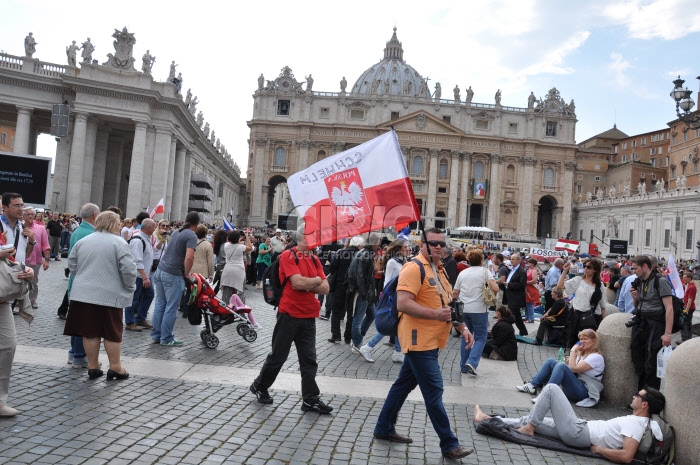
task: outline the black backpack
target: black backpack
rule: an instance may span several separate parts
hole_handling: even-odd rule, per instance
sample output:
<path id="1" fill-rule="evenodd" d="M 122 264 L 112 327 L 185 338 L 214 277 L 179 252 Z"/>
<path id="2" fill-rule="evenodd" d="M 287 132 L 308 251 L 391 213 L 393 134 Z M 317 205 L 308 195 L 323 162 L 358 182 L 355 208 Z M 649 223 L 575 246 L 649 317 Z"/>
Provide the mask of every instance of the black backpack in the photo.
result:
<path id="1" fill-rule="evenodd" d="M 673 321 L 672 334 L 681 330 L 685 322 L 686 314 L 684 313 L 685 305 L 682 299 L 678 298 L 675 294 L 671 294 L 672 300 L 673 310 L 674 314 Z M 657 272 L 654 279 L 654 287 L 657 293 L 659 293 L 659 284 L 660 276 Z M 663 314 L 665 315 L 665 309 Z"/>
<path id="2" fill-rule="evenodd" d="M 675 435 L 674 428 L 659 415 L 653 414 L 646 428 L 634 458 L 648 464 L 670 465 L 673 461 L 675 456 Z M 660 441 L 656 439 L 651 429 L 651 421 L 656 421 L 660 428 L 663 437 Z"/>
<path id="3" fill-rule="evenodd" d="M 132 240 L 137 239 L 141 241 L 143 247 L 142 252 L 145 252 L 146 244 L 143 238 L 142 238 L 139 236 L 135 235 L 133 236 L 126 242 L 130 244 Z"/>
<path id="4" fill-rule="evenodd" d="M 289 278 L 285 278 L 284 281 L 280 281 L 279 274 L 279 265 L 284 253 L 288 252 L 292 254 L 297 265 L 300 263 L 297 255 L 293 250 L 289 250 L 282 253 L 264 272 L 262 277 L 263 295 L 266 303 L 273 305 L 276 309 L 279 305 L 283 290 Z M 318 259 L 315 254 L 311 254 L 313 262 Z"/>
<path id="5" fill-rule="evenodd" d="M 375 325 L 378 333 L 387 336 L 397 336 L 398 326 L 400 319 L 398 314 L 396 292 L 399 276 L 396 276 L 386 284 L 379 299 L 375 305 Z M 425 278 L 425 270 L 423 264 L 418 260 L 414 259 L 410 261 L 418 264 L 420 270 L 421 284 Z"/>

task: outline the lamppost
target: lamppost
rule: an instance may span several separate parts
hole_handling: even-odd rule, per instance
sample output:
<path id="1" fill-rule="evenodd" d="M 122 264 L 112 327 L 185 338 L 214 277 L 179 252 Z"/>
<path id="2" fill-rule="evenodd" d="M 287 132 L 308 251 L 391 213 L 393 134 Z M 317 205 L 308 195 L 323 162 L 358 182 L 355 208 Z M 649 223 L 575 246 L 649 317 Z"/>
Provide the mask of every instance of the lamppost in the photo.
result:
<path id="1" fill-rule="evenodd" d="M 676 101 L 676 112 L 680 121 L 684 122 L 688 129 L 700 129 L 700 114 L 691 111 L 695 104 L 695 103 L 691 97 L 692 91 L 683 88 L 684 80 L 679 77 L 675 80 L 673 82 L 675 86 L 669 95 Z M 700 75 L 696 78 L 700 80 Z"/>

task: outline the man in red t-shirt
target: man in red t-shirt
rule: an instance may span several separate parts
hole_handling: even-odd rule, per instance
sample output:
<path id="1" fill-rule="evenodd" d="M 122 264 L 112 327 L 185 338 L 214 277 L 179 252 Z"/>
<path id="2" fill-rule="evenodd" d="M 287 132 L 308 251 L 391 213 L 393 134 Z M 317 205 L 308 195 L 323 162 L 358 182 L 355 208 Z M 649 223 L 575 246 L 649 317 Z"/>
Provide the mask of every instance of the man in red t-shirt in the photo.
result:
<path id="1" fill-rule="evenodd" d="M 681 331 L 682 342 L 692 338 L 692 320 L 695 309 L 695 302 L 697 290 L 692 278 L 693 278 L 693 274 L 690 270 L 683 273 L 682 280 L 685 286 L 684 297 L 683 296 L 685 311 L 687 314 L 686 320 Z"/>
<path id="2" fill-rule="evenodd" d="M 274 401 L 268 392 L 288 357 L 293 342 L 298 355 L 302 382 L 303 411 L 312 411 L 323 414 L 328 414 L 334 409 L 324 404 L 319 398 L 320 392 L 315 379 L 317 371 L 316 344 L 316 321 L 320 313 L 320 303 L 315 294 L 328 295 L 329 286 L 320 261 L 312 251 L 308 250 L 303 233 L 298 232 L 295 239 L 297 246 L 281 253 L 279 257 L 279 274 L 280 282 L 287 281 L 283 289 L 278 310 L 277 321 L 274 329 L 271 343 L 272 347 L 258 376 L 250 387 L 250 391 L 255 394 L 260 403 L 270 404 Z"/>

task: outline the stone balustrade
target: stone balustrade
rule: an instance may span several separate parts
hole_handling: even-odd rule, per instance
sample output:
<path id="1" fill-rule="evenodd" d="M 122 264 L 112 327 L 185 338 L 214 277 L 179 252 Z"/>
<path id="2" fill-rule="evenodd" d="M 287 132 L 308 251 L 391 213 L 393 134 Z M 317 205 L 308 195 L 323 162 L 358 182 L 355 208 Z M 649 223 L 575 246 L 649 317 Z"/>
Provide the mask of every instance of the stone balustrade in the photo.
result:
<path id="1" fill-rule="evenodd" d="M 0 68 L 5 68 L 18 70 L 22 69 L 23 62 L 23 58 L 11 55 L 4 53 L 0 53 Z"/>

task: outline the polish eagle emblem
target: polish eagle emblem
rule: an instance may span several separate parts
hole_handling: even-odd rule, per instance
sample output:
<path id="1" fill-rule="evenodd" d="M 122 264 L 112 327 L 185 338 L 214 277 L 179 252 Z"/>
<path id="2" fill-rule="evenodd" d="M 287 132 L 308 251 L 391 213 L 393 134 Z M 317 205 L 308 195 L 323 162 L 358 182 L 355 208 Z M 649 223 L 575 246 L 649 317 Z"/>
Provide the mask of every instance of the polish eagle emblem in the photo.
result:
<path id="1" fill-rule="evenodd" d="M 333 187 L 331 193 L 331 199 L 338 209 L 344 211 L 342 212 L 348 215 L 354 215 L 362 211 L 362 207 L 358 207 L 362 202 L 364 194 L 362 188 L 355 182 L 351 182 L 347 189 L 345 181 L 341 181 L 339 187 Z"/>

